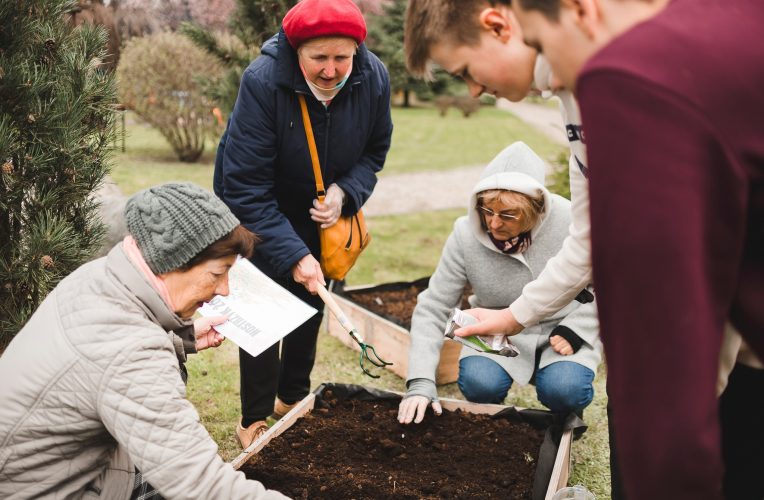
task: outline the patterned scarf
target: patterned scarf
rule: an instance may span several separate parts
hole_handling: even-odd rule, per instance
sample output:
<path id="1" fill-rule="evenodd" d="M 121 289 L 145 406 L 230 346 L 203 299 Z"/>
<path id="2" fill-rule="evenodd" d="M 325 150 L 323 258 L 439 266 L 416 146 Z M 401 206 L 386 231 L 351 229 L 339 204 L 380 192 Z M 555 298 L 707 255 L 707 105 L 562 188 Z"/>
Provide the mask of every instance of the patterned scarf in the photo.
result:
<path id="1" fill-rule="evenodd" d="M 529 231 L 521 234 L 509 240 L 503 241 L 495 239 L 489 230 L 486 232 L 493 243 L 501 252 L 505 254 L 524 253 L 532 243 L 531 236 Z"/>

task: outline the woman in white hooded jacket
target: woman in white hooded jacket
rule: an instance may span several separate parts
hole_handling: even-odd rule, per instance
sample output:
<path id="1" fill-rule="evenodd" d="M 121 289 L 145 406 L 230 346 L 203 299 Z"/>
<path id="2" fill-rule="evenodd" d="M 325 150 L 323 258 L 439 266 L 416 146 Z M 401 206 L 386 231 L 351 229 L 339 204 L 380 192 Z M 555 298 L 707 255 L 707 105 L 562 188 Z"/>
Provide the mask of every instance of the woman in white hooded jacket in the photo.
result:
<path id="1" fill-rule="evenodd" d="M 457 219 L 427 289 L 420 294 L 412 319 L 407 394 L 400 406 L 399 419 L 402 423 L 421 422 L 429 402 L 439 414 L 435 375 L 444 336 L 443 331 L 449 313 L 459 304 L 464 286 L 469 283 L 473 291 L 470 301 L 471 307 L 504 308 L 522 294 L 523 287 L 539 275 L 549 259 L 559 251 L 568 232 L 571 217 L 569 201 L 548 191 L 544 186 L 545 163 L 524 143 L 518 142 L 504 149 L 486 168 L 472 193 L 468 215 Z M 463 346 L 460 359 L 459 388 L 468 400 L 481 403 L 501 403 L 512 384 L 535 383 L 540 403 L 557 412 L 581 412 L 593 399 L 592 384 L 602 353 L 595 303 L 573 301 L 556 313 L 511 338 L 520 353 L 514 358 L 482 353 Z"/>

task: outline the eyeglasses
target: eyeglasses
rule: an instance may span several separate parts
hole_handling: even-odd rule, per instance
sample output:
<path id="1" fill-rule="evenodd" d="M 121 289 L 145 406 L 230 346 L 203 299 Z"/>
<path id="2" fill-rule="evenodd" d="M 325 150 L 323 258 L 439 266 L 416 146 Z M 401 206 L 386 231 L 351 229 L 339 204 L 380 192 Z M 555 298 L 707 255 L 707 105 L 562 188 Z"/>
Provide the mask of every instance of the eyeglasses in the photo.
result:
<path id="1" fill-rule="evenodd" d="M 517 215 L 506 213 L 495 212 L 487 207 L 481 206 L 477 206 L 478 210 L 482 212 L 486 217 L 492 218 L 494 215 L 499 217 L 503 221 L 508 221 L 519 220 L 520 217 Z"/>

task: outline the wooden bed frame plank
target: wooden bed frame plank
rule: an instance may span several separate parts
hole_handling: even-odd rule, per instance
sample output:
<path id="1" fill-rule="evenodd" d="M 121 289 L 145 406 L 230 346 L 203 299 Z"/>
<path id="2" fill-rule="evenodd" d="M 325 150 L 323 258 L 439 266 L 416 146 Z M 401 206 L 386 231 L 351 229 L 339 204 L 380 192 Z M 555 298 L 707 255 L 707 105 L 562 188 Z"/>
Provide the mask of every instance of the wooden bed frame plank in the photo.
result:
<path id="1" fill-rule="evenodd" d="M 410 345 L 410 335 L 408 331 L 392 322 L 332 292 L 332 295 L 349 319 L 358 330 L 365 342 L 373 345 L 380 358 L 394 363 L 386 368 L 402 378 L 406 378 L 408 371 L 408 356 Z M 436 383 L 440 385 L 455 382 L 458 377 L 458 361 L 462 346 L 457 342 L 446 339 L 441 350 L 441 355 L 436 374 Z M 361 350 L 358 346 L 330 312 L 326 312 L 328 333 L 347 346 L 357 351 Z"/>

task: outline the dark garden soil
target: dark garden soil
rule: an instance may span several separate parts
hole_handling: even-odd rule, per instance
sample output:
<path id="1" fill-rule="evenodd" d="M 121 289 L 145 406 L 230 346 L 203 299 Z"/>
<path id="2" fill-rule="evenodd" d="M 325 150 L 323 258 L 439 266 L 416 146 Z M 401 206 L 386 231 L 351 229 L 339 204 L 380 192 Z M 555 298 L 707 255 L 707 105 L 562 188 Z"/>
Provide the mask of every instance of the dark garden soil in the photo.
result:
<path id="1" fill-rule="evenodd" d="M 365 308 L 409 330 L 411 326 L 411 319 L 417 300 L 418 294 L 427 288 L 426 280 L 420 280 L 407 284 L 403 284 L 397 289 L 372 289 L 367 291 L 361 290 L 345 292 L 346 297 Z M 464 310 L 470 308 L 468 297 L 472 293 L 471 288 L 468 284 L 463 293 L 462 301 L 459 307 Z"/>
<path id="2" fill-rule="evenodd" d="M 325 391 L 323 405 L 300 419 L 282 435 L 276 438 L 241 468 L 247 476 L 296 499 L 400 499 L 471 498 L 530 499 L 538 455 L 545 433 L 526 424 L 458 411 L 446 411 L 438 418 L 429 413 L 421 424 L 404 426 L 396 421 L 399 400 L 362 401 L 355 399 L 338 400 L 330 391 Z"/>

